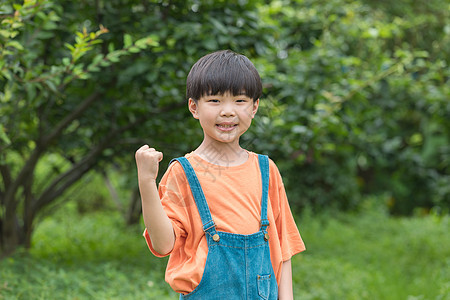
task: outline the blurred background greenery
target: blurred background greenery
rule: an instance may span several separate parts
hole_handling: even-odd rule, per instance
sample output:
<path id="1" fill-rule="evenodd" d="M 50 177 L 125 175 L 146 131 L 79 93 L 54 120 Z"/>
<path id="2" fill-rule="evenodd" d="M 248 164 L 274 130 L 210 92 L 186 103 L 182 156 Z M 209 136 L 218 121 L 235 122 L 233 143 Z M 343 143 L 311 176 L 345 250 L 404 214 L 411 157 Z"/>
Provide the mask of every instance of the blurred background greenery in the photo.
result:
<path id="1" fill-rule="evenodd" d="M 164 261 L 151 258 L 141 238 L 140 204 L 133 153 L 140 145 L 147 143 L 164 152 L 161 175 L 170 159 L 193 150 L 201 141 L 202 133 L 198 124 L 189 114 L 184 93 L 186 76 L 193 63 L 204 54 L 220 49 L 230 49 L 248 56 L 260 72 L 265 87 L 260 109 L 252 127 L 242 138 L 242 145 L 252 151 L 268 154 L 277 164 L 282 174 L 291 205 L 308 248 L 307 252 L 294 259 L 296 296 L 306 299 L 449 299 L 450 242 L 447 235 L 450 200 L 450 84 L 450 3 L 444 0 L 414 1 L 285 0 L 271 1 L 154 0 L 16 1 L 4 0 L 0 5 L 0 253 L 0 298 L 47 299 L 59 288 L 63 299 L 92 298 L 123 299 L 156 298 L 174 294 L 163 284 Z"/>

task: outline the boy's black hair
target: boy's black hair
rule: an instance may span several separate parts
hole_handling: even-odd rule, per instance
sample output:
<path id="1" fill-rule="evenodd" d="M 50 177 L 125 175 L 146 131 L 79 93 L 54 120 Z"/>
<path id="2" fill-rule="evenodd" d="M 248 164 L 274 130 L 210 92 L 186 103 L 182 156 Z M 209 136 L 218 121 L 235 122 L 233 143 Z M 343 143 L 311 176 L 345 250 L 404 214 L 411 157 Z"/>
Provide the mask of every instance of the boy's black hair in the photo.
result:
<path id="1" fill-rule="evenodd" d="M 234 52 L 230 50 L 223 50 L 208 54 L 199 59 L 192 67 L 188 75 L 186 85 L 186 95 L 188 99 L 191 98 L 197 102 L 202 96 L 217 95 L 222 95 L 229 91 L 233 96 L 242 95 L 247 96 L 255 101 L 261 97 L 262 93 L 262 85 L 260 77 L 256 69 L 250 60 L 245 56 Z"/>

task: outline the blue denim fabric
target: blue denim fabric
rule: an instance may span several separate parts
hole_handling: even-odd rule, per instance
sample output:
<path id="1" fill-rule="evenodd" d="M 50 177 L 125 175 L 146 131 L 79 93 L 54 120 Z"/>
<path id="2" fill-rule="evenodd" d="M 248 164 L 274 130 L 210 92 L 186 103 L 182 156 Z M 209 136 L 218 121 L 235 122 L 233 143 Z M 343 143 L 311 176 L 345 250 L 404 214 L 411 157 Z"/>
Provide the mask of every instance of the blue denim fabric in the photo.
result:
<path id="1" fill-rule="evenodd" d="M 182 166 L 187 178 L 200 215 L 207 240 L 208 252 L 204 272 L 200 283 L 192 292 L 186 295 L 180 295 L 180 299 L 260 299 L 278 299 L 278 288 L 277 283 L 271 262 L 267 231 L 269 224 L 267 216 L 269 176 L 269 161 L 267 156 L 258 155 L 259 163 L 262 179 L 261 220 L 261 226 L 258 232 L 248 235 L 243 235 L 217 231 L 206 200 L 197 177 L 192 167 L 186 158 L 182 157 L 176 159 Z"/>

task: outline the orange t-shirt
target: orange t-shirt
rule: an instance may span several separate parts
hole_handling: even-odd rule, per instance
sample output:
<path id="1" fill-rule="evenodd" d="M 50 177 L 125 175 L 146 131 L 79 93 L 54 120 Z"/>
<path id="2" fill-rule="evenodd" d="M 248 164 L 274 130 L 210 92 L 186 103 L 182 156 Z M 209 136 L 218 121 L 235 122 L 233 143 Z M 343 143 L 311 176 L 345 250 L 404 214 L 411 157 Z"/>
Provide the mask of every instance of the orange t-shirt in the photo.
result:
<path id="1" fill-rule="evenodd" d="M 176 239 L 173 250 L 169 253 L 162 255 L 153 249 L 147 230 L 143 232 L 150 249 L 155 256 L 162 257 L 170 254 L 165 279 L 176 292 L 186 294 L 194 290 L 200 282 L 206 262 L 208 247 L 200 216 L 182 167 L 179 163 L 172 163 L 164 175 L 159 185 L 159 194 L 165 211 L 172 222 Z M 262 186 L 257 154 L 250 152 L 248 160 L 241 165 L 228 167 L 211 164 L 193 153 L 189 153 L 185 156 L 191 164 L 199 180 L 218 231 L 228 232 L 238 234 L 251 234 L 260 230 L 260 222 Z M 278 284 L 280 283 L 282 261 L 288 260 L 294 255 L 304 250 L 305 247 L 291 213 L 281 176 L 274 162 L 270 160 L 269 198 L 268 205 L 268 217 L 270 224 L 268 228 L 271 260 Z"/>

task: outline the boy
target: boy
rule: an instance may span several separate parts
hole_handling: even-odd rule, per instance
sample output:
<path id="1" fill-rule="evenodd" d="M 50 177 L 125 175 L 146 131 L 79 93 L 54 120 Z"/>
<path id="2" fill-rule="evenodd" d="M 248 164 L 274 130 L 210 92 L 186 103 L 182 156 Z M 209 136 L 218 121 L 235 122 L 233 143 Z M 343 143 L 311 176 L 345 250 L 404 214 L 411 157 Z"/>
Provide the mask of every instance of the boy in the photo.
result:
<path id="1" fill-rule="evenodd" d="M 196 150 L 170 164 L 157 189 L 156 182 L 159 162 L 164 155 L 145 144 L 135 153 L 145 226 L 144 236 L 152 253 L 159 257 L 170 255 L 166 272 L 166 280 L 182 299 L 293 299 L 292 284 L 291 257 L 305 248 L 290 211 L 280 173 L 274 163 L 265 156 L 255 154 L 240 147 L 239 138 L 249 127 L 257 111 L 262 90 L 261 79 L 253 64 L 245 56 L 226 50 L 208 54 L 195 63 L 187 78 L 187 89 L 188 107 L 194 118 L 199 120 L 205 138 Z"/>

